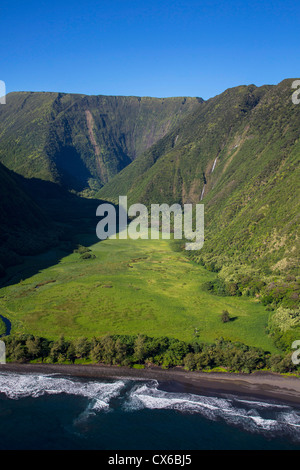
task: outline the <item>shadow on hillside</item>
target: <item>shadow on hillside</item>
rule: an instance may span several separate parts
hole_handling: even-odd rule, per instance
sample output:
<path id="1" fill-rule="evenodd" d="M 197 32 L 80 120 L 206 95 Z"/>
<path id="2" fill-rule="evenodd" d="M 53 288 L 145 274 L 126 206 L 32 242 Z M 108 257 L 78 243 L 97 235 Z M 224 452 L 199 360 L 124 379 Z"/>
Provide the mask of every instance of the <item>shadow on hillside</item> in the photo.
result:
<path id="1" fill-rule="evenodd" d="M 14 174 L 24 191 L 37 206 L 38 222 L 35 226 L 22 226 L 21 222 L 19 227 L 5 227 L 9 241 L 8 247 L 3 259 L 17 259 L 17 263 L 8 262 L 6 268 L 6 275 L 0 278 L 0 288 L 15 284 L 36 274 L 40 271 L 56 264 L 64 257 L 72 253 L 79 245 L 88 246 L 99 242 L 96 232 L 96 227 L 101 218 L 96 216 L 97 207 L 105 201 L 97 199 L 87 199 L 71 193 L 54 183 L 33 178 L 27 179 L 19 175 Z M 118 207 L 115 207 L 118 221 Z M 7 246 L 3 245 L 1 250 L 5 250 Z"/>

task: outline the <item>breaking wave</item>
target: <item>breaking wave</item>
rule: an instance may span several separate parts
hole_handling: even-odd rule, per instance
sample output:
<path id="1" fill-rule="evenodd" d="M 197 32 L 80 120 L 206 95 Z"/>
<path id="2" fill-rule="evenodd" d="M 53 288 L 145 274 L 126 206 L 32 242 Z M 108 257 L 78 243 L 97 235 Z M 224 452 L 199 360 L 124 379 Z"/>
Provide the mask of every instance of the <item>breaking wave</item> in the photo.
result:
<path id="1" fill-rule="evenodd" d="M 246 431 L 265 434 L 271 437 L 278 435 L 289 437 L 294 441 L 300 442 L 300 408 L 298 408 L 283 404 L 241 398 L 236 396 L 216 397 L 166 391 L 159 389 L 158 381 L 138 382 L 130 380 L 116 380 L 112 382 L 106 382 L 95 380 L 83 380 L 71 377 L 65 377 L 58 374 L 49 375 L 6 373 L 0 373 L 0 393 L 5 394 L 8 399 L 17 400 L 29 397 L 37 398 L 46 395 L 53 395 L 64 394 L 84 397 L 89 400 L 84 411 L 79 415 L 74 424 L 85 422 L 91 416 L 104 411 L 113 411 L 116 406 L 126 412 L 138 411 L 143 409 L 154 410 L 171 410 L 182 413 L 198 414 L 210 420 L 222 420 L 229 425 L 238 427 Z M 112 400 L 118 398 L 117 403 Z"/>
<path id="2" fill-rule="evenodd" d="M 0 373 L 0 393 L 5 394 L 8 398 L 16 400 L 28 397 L 38 398 L 44 395 L 53 395 L 64 394 L 84 397 L 90 399 L 89 410 L 94 412 L 109 408 L 111 399 L 118 396 L 124 385 L 124 381 L 116 381 L 112 383 L 108 383 L 95 381 L 82 381 L 56 375 L 19 374 L 7 373 Z"/>
<path id="3" fill-rule="evenodd" d="M 287 405 L 248 400 L 244 400 L 234 396 L 225 398 L 209 396 L 204 396 L 185 393 L 175 393 L 163 391 L 158 389 L 158 383 L 155 381 L 149 383 L 135 386 L 130 392 L 127 400 L 124 406 L 127 411 L 146 409 L 156 410 L 169 409 L 184 413 L 197 413 L 210 420 L 223 420 L 229 425 L 241 427 L 246 431 L 264 433 L 271 435 L 286 435 L 292 438 L 298 442 L 300 441 L 300 411 L 292 407 Z"/>

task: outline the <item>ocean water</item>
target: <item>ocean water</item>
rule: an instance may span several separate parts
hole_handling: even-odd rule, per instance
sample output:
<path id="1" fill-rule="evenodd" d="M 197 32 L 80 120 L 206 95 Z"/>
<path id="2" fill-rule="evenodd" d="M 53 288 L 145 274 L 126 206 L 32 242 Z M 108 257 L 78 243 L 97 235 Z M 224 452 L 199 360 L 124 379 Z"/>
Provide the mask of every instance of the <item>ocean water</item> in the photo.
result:
<path id="1" fill-rule="evenodd" d="M 0 371 L 0 450 L 22 449 L 155 450 L 212 450 L 233 449 L 240 450 L 279 449 L 300 449 L 300 408 L 285 404 L 258 400 L 246 400 L 236 396 L 209 396 L 192 394 L 180 391 L 180 387 L 166 390 L 156 381 L 115 380 L 111 381 L 83 379 L 55 374 L 51 375 L 6 373 Z"/>

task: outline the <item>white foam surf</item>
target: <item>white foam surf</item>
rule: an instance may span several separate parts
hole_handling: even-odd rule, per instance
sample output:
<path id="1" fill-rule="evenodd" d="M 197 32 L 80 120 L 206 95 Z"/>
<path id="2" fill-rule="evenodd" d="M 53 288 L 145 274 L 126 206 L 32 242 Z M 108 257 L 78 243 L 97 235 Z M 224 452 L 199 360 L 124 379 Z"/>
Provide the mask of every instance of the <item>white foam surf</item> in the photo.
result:
<path id="1" fill-rule="evenodd" d="M 95 381 L 83 381 L 57 375 L 20 374 L 8 373 L 0 373 L 0 393 L 5 394 L 8 398 L 16 400 L 28 397 L 38 398 L 44 395 L 50 395 L 65 394 L 85 397 L 91 400 L 91 410 L 98 411 L 104 409 L 108 409 L 110 400 L 118 395 L 124 386 L 124 381 L 116 381 L 112 383 L 108 383 Z"/>
<path id="2" fill-rule="evenodd" d="M 153 381 L 138 383 L 124 380 L 116 380 L 110 383 L 94 380 L 83 380 L 61 376 L 57 374 L 49 375 L 4 373 L 0 373 L 0 393 L 4 394 L 10 399 L 16 400 L 28 397 L 36 398 L 46 395 L 54 395 L 63 394 L 86 397 L 88 402 L 86 407 L 73 424 L 81 424 L 89 417 L 103 411 L 108 411 L 113 409 L 111 401 L 120 396 L 123 389 L 127 392 L 121 398 L 124 411 L 134 411 L 143 409 L 156 410 L 172 410 L 183 413 L 196 413 L 210 420 L 224 420 L 227 424 L 240 427 L 246 431 L 266 433 L 270 435 L 275 434 L 287 435 L 296 441 L 300 442 L 300 410 L 285 404 L 273 403 L 262 401 L 244 399 L 234 396 L 219 397 L 198 395 L 185 393 L 169 392 L 159 389 L 158 381 Z"/>
<path id="3" fill-rule="evenodd" d="M 292 435 L 295 440 L 300 441 L 300 412 L 287 405 L 247 400 L 243 400 L 236 397 L 224 398 L 219 397 L 205 396 L 183 393 L 175 393 L 159 390 L 157 381 L 135 387 L 130 391 L 128 399 L 124 406 L 127 411 L 137 410 L 145 408 L 153 410 L 170 409 L 186 413 L 197 413 L 211 420 L 222 420 L 231 425 L 239 426 L 248 431 L 253 432 L 259 432 L 287 434 Z"/>

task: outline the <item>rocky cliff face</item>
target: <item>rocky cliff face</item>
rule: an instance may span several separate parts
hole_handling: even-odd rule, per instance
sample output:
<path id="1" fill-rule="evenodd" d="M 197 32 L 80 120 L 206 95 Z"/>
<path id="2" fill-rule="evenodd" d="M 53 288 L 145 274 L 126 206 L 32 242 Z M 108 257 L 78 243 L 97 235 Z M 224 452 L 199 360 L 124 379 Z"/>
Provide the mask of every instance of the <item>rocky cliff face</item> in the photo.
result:
<path id="1" fill-rule="evenodd" d="M 166 99 L 127 97 L 93 96 L 76 95 L 57 93 L 9 93 L 6 106 L 0 106 L 0 161 L 9 168 L 26 177 L 35 177 L 59 183 L 78 192 L 87 188 L 91 189 L 100 188 L 138 156 L 173 129 L 188 114 L 198 108 L 202 100 L 195 98 L 170 98 Z"/>

